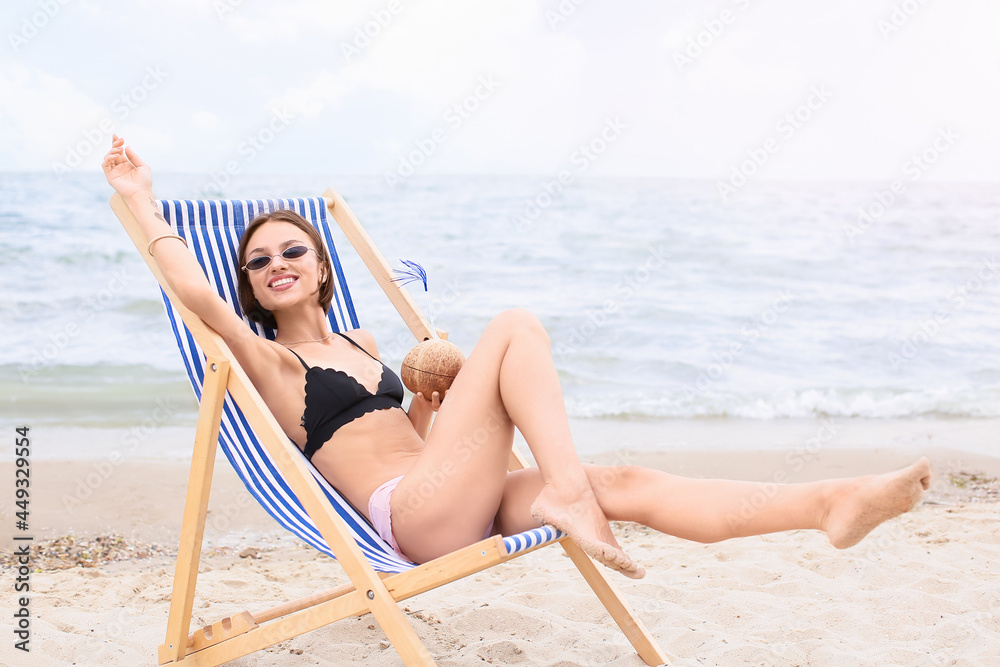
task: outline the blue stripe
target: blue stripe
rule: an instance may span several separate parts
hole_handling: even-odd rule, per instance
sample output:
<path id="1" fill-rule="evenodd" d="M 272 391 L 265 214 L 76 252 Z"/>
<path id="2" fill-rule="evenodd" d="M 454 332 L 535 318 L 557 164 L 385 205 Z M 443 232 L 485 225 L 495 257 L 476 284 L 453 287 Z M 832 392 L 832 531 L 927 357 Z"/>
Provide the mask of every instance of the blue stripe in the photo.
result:
<path id="1" fill-rule="evenodd" d="M 207 263 L 211 270 L 209 275 L 213 280 L 213 285 L 223 298 L 230 302 L 229 295 L 224 290 L 228 282 L 231 291 L 232 285 L 228 281 L 228 274 L 232 268 L 229 263 L 223 264 L 216 256 L 213 250 L 211 242 L 211 230 L 204 225 L 205 215 L 205 202 L 200 201 L 190 208 L 193 216 L 197 210 L 197 218 L 190 220 L 188 224 L 197 225 L 199 244 L 203 256 L 198 259 L 204 267 Z"/>
<path id="2" fill-rule="evenodd" d="M 331 256 L 338 282 L 337 297 L 341 320 L 344 324 L 344 329 L 351 329 L 360 327 L 355 309 L 339 257 L 335 250 L 334 242 L 331 234 L 328 213 L 324 200 L 319 198 L 318 208 L 319 212 L 319 218 L 326 242 L 331 252 Z M 341 298 L 350 318 L 350 326 L 346 326 L 348 321 L 344 314 Z"/>
<path id="3" fill-rule="evenodd" d="M 239 455 L 243 465 L 242 470 L 248 472 L 256 487 L 267 496 L 266 504 L 275 503 L 279 506 L 283 503 L 279 499 L 284 495 L 294 500 L 295 496 L 281 475 L 276 473 L 270 460 L 264 453 L 263 447 L 258 443 L 245 416 L 232 402 L 228 401 L 226 407 L 227 417 L 230 424 L 228 443 Z M 295 522 L 296 526 L 303 524 L 300 517 Z M 244 432 L 250 437 L 243 437 Z"/>
<path id="4" fill-rule="evenodd" d="M 560 539 L 565 535 L 549 526 L 542 526 L 542 527 L 526 531 L 518 535 L 505 537 L 504 542 L 508 555 L 512 555 L 532 548 L 547 543 Z"/>
<path id="5" fill-rule="evenodd" d="M 193 368 L 187 354 L 183 348 L 183 339 L 178 328 L 178 323 L 181 319 L 175 317 L 174 311 L 165 293 L 161 288 L 161 295 L 167 310 L 167 314 L 179 348 L 186 372 L 195 394 L 195 396 L 199 403 L 201 399 L 201 383 L 198 382 L 193 372 Z M 184 329 L 186 334 L 187 330 L 185 325 Z"/>
<path id="6" fill-rule="evenodd" d="M 206 204 L 208 209 L 206 219 L 211 221 L 209 227 L 214 236 L 217 251 L 213 252 L 214 257 L 217 253 L 219 263 L 225 263 L 228 259 L 236 256 L 235 250 L 228 241 L 228 237 L 224 236 L 222 227 L 218 223 L 218 202 L 201 202 L 202 206 Z M 238 300 L 238 286 L 235 266 L 231 267 L 226 266 L 227 270 L 223 272 L 226 279 L 225 283 L 228 289 L 226 300 L 235 306 L 238 313 L 240 310 Z"/>

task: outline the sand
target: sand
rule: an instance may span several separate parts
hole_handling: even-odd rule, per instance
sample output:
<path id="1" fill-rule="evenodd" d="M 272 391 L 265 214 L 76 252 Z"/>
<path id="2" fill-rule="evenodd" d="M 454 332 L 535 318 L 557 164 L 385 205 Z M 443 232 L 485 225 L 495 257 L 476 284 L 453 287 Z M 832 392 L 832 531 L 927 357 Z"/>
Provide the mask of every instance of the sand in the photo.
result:
<path id="1" fill-rule="evenodd" d="M 995 421 L 885 423 L 859 420 L 840 424 L 837 440 L 807 443 L 822 423 L 590 423 L 585 447 L 595 453 L 612 436 L 621 447 L 585 456 L 593 462 L 638 463 L 689 476 L 798 481 L 891 470 L 927 453 L 937 476 L 924 501 L 912 512 L 882 526 L 851 550 L 835 551 L 820 532 L 798 531 L 705 545 L 688 542 L 630 524 L 614 525 L 621 544 L 649 573 L 641 582 L 614 576 L 618 587 L 677 665 L 1000 665 L 1000 460 L 981 453 L 995 448 L 1000 427 Z M 0 663 L 7 665 L 154 665 L 165 630 L 187 473 L 185 461 L 132 455 L 110 464 L 104 456 L 32 460 L 31 530 L 37 554 L 31 579 L 31 653 L 16 651 L 12 631 L 1 632 Z M 439 664 L 610 665 L 643 665 L 559 547 L 553 546 L 402 603 L 413 625 Z M 193 624 L 206 624 L 242 610 L 254 611 L 347 581 L 338 565 L 283 532 L 247 496 L 225 461 L 220 460 L 213 489 Z M 230 663 L 236 665 L 402 665 L 371 616 L 346 620 Z M 11 552 L 14 521 L 12 456 L 0 464 L 0 478 L 7 480 L 0 521 L 6 554 Z M 4 627 L 16 609 L 15 570 L 2 566 Z M 77 428 L 75 439 L 85 443 L 96 433 Z"/>

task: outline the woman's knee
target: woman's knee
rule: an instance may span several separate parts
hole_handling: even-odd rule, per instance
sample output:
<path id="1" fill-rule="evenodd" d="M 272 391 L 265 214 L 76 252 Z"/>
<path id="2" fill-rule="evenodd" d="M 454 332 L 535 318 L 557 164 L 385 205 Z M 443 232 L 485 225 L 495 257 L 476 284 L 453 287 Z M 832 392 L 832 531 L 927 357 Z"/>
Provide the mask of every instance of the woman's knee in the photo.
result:
<path id="1" fill-rule="evenodd" d="M 509 335 L 529 333 L 537 335 L 548 341 L 548 334 L 539 319 L 529 310 L 525 308 L 512 308 L 499 313 L 492 321 L 490 326 L 502 329 Z"/>
<path id="2" fill-rule="evenodd" d="M 600 501 L 602 497 L 610 501 L 619 497 L 620 493 L 634 488 L 642 469 L 638 466 L 630 465 L 607 466 L 595 465 L 586 465 L 585 469 L 592 488 Z"/>

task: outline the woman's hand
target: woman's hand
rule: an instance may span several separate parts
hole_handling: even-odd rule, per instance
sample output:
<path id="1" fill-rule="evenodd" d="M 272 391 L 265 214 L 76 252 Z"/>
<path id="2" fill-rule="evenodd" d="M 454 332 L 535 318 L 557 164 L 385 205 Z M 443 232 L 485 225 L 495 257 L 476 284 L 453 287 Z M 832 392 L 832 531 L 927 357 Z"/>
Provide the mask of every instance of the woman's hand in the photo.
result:
<path id="1" fill-rule="evenodd" d="M 107 181 L 113 188 L 127 200 L 138 193 L 151 192 L 152 188 L 152 179 L 150 167 L 129 147 L 125 148 L 125 143 L 123 138 L 113 135 L 112 147 L 106 155 L 102 163 Z"/>
<path id="2" fill-rule="evenodd" d="M 408 411 L 408 416 L 416 432 L 425 441 L 430 430 L 433 414 L 439 410 L 441 404 L 441 400 L 438 392 L 433 392 L 431 399 L 427 400 L 421 392 L 417 392 L 414 396 L 410 403 Z"/>
<path id="3" fill-rule="evenodd" d="M 415 397 L 423 402 L 425 406 L 430 408 L 432 412 L 436 412 L 440 409 L 441 401 L 439 393 L 440 392 L 434 391 L 431 399 L 426 399 L 422 393 L 423 392 L 418 392 Z"/>

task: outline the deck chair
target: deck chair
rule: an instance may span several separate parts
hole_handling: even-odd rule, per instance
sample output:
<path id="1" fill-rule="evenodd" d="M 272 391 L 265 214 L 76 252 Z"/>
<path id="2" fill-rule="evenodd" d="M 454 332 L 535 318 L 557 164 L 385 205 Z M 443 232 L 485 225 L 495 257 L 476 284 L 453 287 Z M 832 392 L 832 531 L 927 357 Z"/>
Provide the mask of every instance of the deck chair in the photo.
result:
<path id="1" fill-rule="evenodd" d="M 650 665 L 667 663 L 667 657 L 610 582 L 603 566 L 597 566 L 572 541 L 548 526 L 512 536 L 494 536 L 419 566 L 400 559 L 344 497 L 332 488 L 283 432 L 222 338 L 175 298 L 147 247 L 147 242 L 122 197 L 114 195 L 111 206 L 161 286 L 167 313 L 189 378 L 200 403 L 165 642 L 158 649 L 159 664 L 218 665 L 350 616 L 372 614 L 407 666 L 435 664 L 397 602 L 556 542 L 563 547 L 645 662 Z M 339 561 L 351 583 L 257 612 L 244 611 L 190 633 L 190 623 L 217 445 L 221 449 L 250 492 L 272 517 L 307 543 Z M 159 201 L 163 213 L 173 230 L 184 238 L 220 295 L 242 315 L 236 295 L 235 254 L 244 226 L 260 212 L 291 207 L 316 226 L 330 251 L 337 280 L 336 296 L 328 317 L 333 332 L 358 328 L 358 320 L 328 222 L 332 215 L 418 341 L 432 337 L 432 330 L 406 290 L 393 281 L 392 270 L 339 194 L 331 188 L 318 198 L 238 201 Z M 523 468 L 526 461 L 517 451 L 511 455 L 511 469 Z M 245 320 L 260 335 L 274 338 L 274 331 Z"/>

